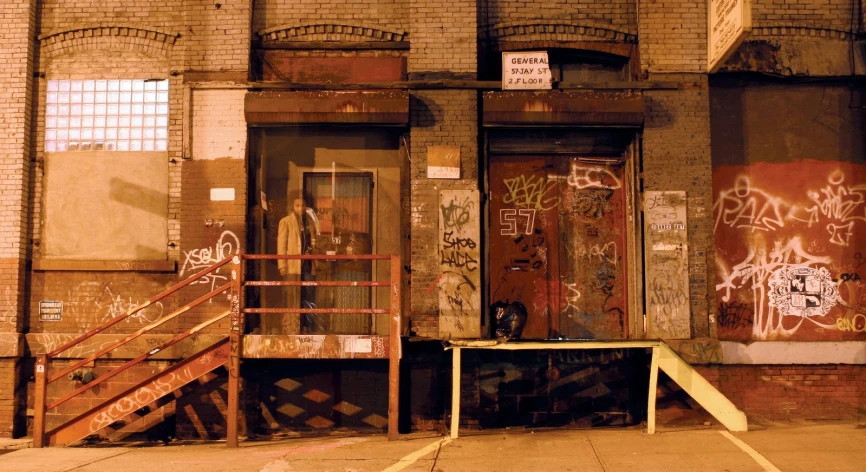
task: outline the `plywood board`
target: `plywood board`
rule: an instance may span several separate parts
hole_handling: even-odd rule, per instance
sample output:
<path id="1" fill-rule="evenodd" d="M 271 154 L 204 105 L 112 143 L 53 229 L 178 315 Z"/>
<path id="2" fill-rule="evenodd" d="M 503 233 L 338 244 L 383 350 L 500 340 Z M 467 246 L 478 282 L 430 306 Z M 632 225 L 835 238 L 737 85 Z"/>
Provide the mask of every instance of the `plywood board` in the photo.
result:
<path id="1" fill-rule="evenodd" d="M 46 156 L 43 249 L 42 257 L 95 260 L 158 260 L 167 258 L 168 172 L 167 152 L 128 152 L 94 151 L 50 153 Z"/>
<path id="2" fill-rule="evenodd" d="M 681 339 L 690 338 L 690 319 L 687 218 L 686 209 L 686 193 L 682 191 L 646 191 L 645 196 L 645 213 L 644 224 L 646 247 L 646 278 L 647 336 L 651 338 L 670 339 Z"/>
<path id="3" fill-rule="evenodd" d="M 444 190 L 440 192 L 439 207 L 439 246 L 440 272 L 438 277 L 439 299 L 439 335 L 441 339 L 463 338 L 479 338 L 481 334 L 480 323 L 481 319 L 480 242 L 480 211 L 478 190 Z"/>

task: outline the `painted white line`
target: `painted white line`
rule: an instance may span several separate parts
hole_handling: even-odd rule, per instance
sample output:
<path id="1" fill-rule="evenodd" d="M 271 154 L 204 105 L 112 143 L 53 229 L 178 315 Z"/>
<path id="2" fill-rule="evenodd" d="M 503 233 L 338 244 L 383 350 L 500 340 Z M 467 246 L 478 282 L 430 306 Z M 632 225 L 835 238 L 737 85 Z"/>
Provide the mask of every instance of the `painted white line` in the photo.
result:
<path id="1" fill-rule="evenodd" d="M 436 451 L 440 447 L 452 441 L 452 438 L 444 438 L 434 442 L 412 453 L 401 458 L 398 462 L 383 470 L 383 472 L 398 472 L 411 465 L 426 455 Z"/>
<path id="2" fill-rule="evenodd" d="M 728 431 L 718 431 L 755 460 L 765 471 L 772 472 L 782 472 L 762 455 L 741 440 L 737 438 Z"/>

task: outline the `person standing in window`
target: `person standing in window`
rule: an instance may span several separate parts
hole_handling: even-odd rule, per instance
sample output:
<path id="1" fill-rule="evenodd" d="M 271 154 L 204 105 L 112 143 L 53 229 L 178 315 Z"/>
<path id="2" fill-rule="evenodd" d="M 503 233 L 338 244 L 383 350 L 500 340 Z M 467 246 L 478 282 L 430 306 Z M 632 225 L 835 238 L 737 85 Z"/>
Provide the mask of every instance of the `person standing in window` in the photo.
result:
<path id="1" fill-rule="evenodd" d="M 292 211 L 279 221 L 278 232 L 277 251 L 278 255 L 296 255 L 309 254 L 315 243 L 314 234 L 305 221 L 306 206 L 303 199 L 297 198 L 293 200 Z M 308 275 L 311 271 L 311 261 L 292 259 L 279 259 L 278 264 L 279 271 L 286 281 L 300 281 L 302 273 Z M 283 315 L 280 328 L 282 333 L 295 334 L 300 332 L 300 318 L 297 314 Z M 286 308 L 301 308 L 301 286 L 288 286 L 286 290 Z"/>

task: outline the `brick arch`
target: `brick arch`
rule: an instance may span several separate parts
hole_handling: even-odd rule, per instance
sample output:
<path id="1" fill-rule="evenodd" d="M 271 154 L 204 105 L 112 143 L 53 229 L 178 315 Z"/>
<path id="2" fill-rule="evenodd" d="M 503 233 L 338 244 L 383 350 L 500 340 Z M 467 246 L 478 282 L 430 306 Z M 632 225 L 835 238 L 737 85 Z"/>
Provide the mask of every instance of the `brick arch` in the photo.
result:
<path id="1" fill-rule="evenodd" d="M 614 28 L 610 25 L 602 25 L 584 21 L 578 22 L 573 22 L 554 19 L 538 19 L 517 23 L 508 23 L 493 25 L 488 28 L 487 40 L 495 43 L 541 41 L 568 42 L 583 41 L 607 41 L 629 43 L 634 43 L 637 39 L 635 34 Z"/>
<path id="2" fill-rule="evenodd" d="M 66 54 L 95 49 L 119 49 L 139 52 L 149 56 L 167 56 L 181 34 L 153 27 L 118 24 L 99 24 L 55 31 L 43 34 L 38 37 L 42 52 L 50 57 L 62 54 Z"/>
<path id="3" fill-rule="evenodd" d="M 280 26 L 259 31 L 257 36 L 267 41 L 404 41 L 408 36 L 405 31 L 388 31 L 375 26 L 344 23 L 336 23 L 318 22 L 316 23 L 309 23 Z"/>
<path id="4" fill-rule="evenodd" d="M 789 24 L 769 24 L 754 26 L 747 41 L 751 38 L 766 37 L 793 37 L 791 36 L 819 39 L 851 40 L 852 32 L 844 30 Z"/>

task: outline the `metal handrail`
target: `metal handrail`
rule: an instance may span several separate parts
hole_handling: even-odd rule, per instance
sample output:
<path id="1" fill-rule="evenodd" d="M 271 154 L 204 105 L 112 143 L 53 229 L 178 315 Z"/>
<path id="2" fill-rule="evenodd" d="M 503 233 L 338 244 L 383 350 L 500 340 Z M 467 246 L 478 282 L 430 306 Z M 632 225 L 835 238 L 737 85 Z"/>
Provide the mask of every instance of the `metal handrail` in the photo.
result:
<path id="1" fill-rule="evenodd" d="M 395 256 L 389 255 L 374 254 L 342 255 L 330 255 L 326 254 L 306 255 L 283 255 L 261 254 L 243 254 L 242 257 L 248 260 L 287 260 L 291 259 L 304 260 L 389 260 Z"/>
<path id="2" fill-rule="evenodd" d="M 75 370 L 176 317 L 221 293 L 236 287 L 230 282 L 191 302 L 131 334 L 100 349 L 93 354 L 69 366 L 52 376 L 49 376 L 49 367 L 52 358 L 126 319 L 130 316 L 142 310 L 219 269 L 231 261 L 240 261 L 236 256 L 230 256 L 185 279 L 151 298 L 144 303 L 130 309 L 124 314 L 84 334 L 48 353 L 37 356 L 34 425 L 34 447 L 43 447 L 46 438 L 45 427 L 45 415 L 47 411 L 57 407 L 80 394 L 137 364 L 209 325 L 228 316 L 229 312 L 206 321 L 140 356 L 105 374 L 50 404 L 46 405 L 46 398 L 48 385 Z"/>
<path id="3" fill-rule="evenodd" d="M 231 288 L 231 284 L 226 284 L 199 298 L 179 309 L 171 313 L 127 336 L 107 346 L 102 348 L 95 353 L 76 363 L 67 367 L 48 379 L 49 384 L 86 364 L 119 347 L 147 332 L 178 316 L 194 307 Z"/>
<path id="4" fill-rule="evenodd" d="M 56 349 L 46 354 L 48 359 L 52 358 L 114 325 L 134 314 L 140 311 L 170 295 L 200 278 L 205 276 L 218 269 L 230 261 L 232 257 L 228 257 L 189 277 L 177 284 L 149 299 L 142 304 L 135 307 L 130 308 L 125 314 L 115 318 L 109 322 L 98 327 L 70 341 Z"/>
<path id="5" fill-rule="evenodd" d="M 106 381 L 209 326 L 229 316 L 231 321 L 229 330 L 230 357 L 228 362 L 229 380 L 227 443 L 228 447 L 237 447 L 240 343 L 244 324 L 243 315 L 249 313 L 270 313 L 390 314 L 389 331 L 391 339 L 389 377 L 389 416 L 388 437 L 395 440 L 397 432 L 397 419 L 401 322 L 400 317 L 400 257 L 389 255 L 278 255 L 238 254 L 224 259 L 182 281 L 111 321 L 86 333 L 50 352 L 37 356 L 36 373 L 36 410 L 34 416 L 34 447 L 43 447 L 47 436 L 45 432 L 45 413 L 101 383 Z M 49 384 L 80 367 L 119 347 L 227 290 L 230 290 L 230 310 L 207 320 L 105 374 L 48 405 L 45 400 Z M 51 358 L 88 339 L 171 294 L 219 269 L 231 261 L 234 265 L 231 281 L 141 329 L 100 349 L 95 353 L 52 376 L 48 375 Z M 390 287 L 390 308 L 284 308 L 246 308 L 243 288 L 249 286 L 335 286 Z M 391 277 L 389 281 L 244 281 L 244 260 L 283 260 L 288 259 L 336 261 L 334 260 L 390 260 Z"/>
<path id="6" fill-rule="evenodd" d="M 228 310 L 220 314 L 201 323 L 177 336 L 157 347 L 129 361 L 123 365 L 105 374 L 101 375 L 92 381 L 50 404 L 46 405 L 46 410 L 51 410 L 59 406 L 78 395 L 125 371 L 135 365 L 144 361 L 212 324 L 217 322 L 227 317 L 231 313 Z"/>

